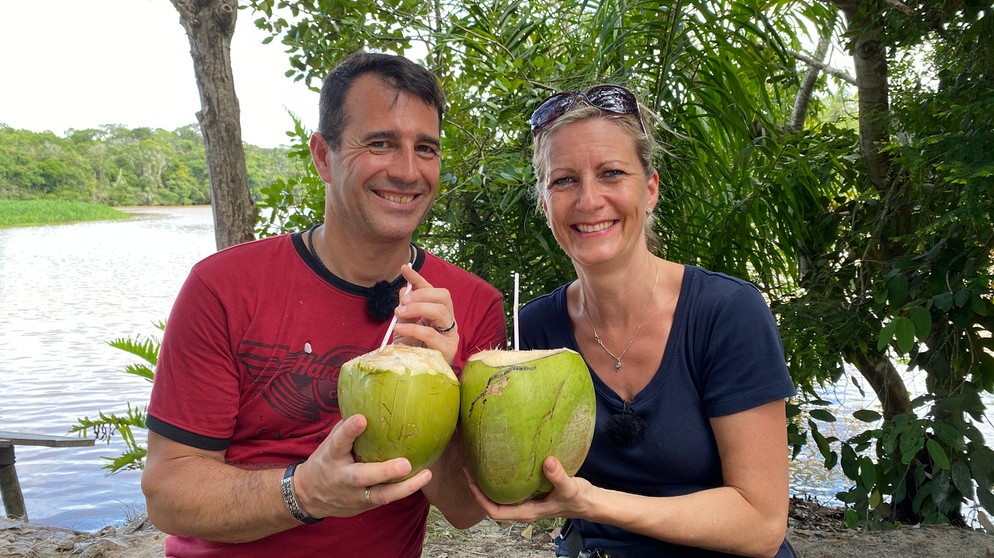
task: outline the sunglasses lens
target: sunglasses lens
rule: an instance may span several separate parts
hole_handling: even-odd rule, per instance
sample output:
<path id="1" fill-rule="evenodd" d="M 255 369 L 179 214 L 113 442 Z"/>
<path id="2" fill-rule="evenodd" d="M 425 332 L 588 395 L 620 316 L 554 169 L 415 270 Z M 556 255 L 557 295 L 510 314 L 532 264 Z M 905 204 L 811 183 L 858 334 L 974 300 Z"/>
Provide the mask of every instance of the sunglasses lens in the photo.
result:
<path id="1" fill-rule="evenodd" d="M 572 92 L 564 92 L 551 96 L 541 103 L 535 110 L 530 118 L 531 126 L 533 131 L 546 125 L 563 115 L 567 110 L 571 104 L 576 93 Z"/>
<path id="2" fill-rule="evenodd" d="M 624 114 L 629 114 L 638 113 L 637 101 L 632 93 L 626 89 L 612 85 L 595 86 L 584 94 L 591 104 L 602 110 Z"/>
<path id="3" fill-rule="evenodd" d="M 556 94 L 544 100 L 533 113 L 530 120 L 533 133 L 562 116 L 571 109 L 577 96 L 581 96 L 592 106 L 604 111 L 619 114 L 632 114 L 636 116 L 644 133 L 645 127 L 639 109 L 638 101 L 632 92 L 622 87 L 615 85 L 598 85 L 581 92 L 566 92 Z"/>

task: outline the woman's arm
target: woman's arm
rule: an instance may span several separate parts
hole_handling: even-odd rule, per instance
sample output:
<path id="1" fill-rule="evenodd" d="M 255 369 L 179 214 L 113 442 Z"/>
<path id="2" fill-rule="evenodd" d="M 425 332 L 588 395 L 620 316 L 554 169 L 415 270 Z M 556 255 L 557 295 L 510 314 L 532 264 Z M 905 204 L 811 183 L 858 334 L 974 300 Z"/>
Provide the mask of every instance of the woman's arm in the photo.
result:
<path id="1" fill-rule="evenodd" d="M 774 556 L 786 534 L 789 492 L 785 407 L 782 399 L 755 408 L 711 420 L 722 462 L 724 486 L 681 496 L 667 497 L 650 497 L 602 489 L 581 478 L 569 477 L 555 458 L 546 459 L 543 470 L 555 488 L 545 499 L 516 506 L 499 505 L 487 499 L 476 485 L 472 485 L 478 501 L 491 518 L 529 522 L 558 517 L 579 518 L 612 525 L 671 543 L 757 557 Z"/>

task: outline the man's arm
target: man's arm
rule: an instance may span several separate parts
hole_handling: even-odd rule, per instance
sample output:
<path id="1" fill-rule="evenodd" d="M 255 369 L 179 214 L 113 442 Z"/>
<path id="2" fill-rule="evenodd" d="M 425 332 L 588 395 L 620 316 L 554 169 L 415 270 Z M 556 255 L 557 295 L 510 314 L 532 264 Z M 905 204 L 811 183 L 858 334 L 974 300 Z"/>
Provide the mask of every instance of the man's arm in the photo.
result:
<path id="1" fill-rule="evenodd" d="M 147 461 L 142 477 L 142 489 L 146 497 L 147 513 L 153 524 L 163 532 L 231 543 L 249 542 L 301 525 L 292 515 L 282 497 L 281 484 L 286 465 L 268 469 L 243 469 L 224 463 L 224 452 L 200 450 L 149 431 Z M 293 492 L 304 513 L 314 517 L 350 517 L 384 504 L 404 498 L 423 488 L 431 478 L 430 471 L 424 471 L 404 481 L 389 483 L 411 472 L 410 463 L 403 457 L 380 463 L 355 463 L 351 453 L 354 440 L 365 430 L 366 420 L 361 414 L 337 423 L 331 433 L 305 462 L 298 466 L 293 477 Z M 366 501 L 366 488 L 370 488 L 370 502 Z"/>
<path id="2" fill-rule="evenodd" d="M 224 452 L 200 450 L 171 440 L 149 431 L 147 459 L 141 482 L 146 498 L 148 516 L 154 525 L 163 532 L 234 543 L 252 541 L 299 525 L 284 505 L 279 488 L 284 469 L 244 470 L 224 463 Z"/>

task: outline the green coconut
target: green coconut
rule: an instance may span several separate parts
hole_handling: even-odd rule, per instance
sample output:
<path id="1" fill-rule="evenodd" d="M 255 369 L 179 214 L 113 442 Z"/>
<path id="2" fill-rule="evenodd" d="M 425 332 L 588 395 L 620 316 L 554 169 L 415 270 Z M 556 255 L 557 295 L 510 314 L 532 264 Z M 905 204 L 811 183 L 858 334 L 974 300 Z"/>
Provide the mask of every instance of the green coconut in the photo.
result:
<path id="1" fill-rule="evenodd" d="M 440 456 L 453 435 L 458 421 L 459 401 L 459 381 L 441 353 L 437 350 L 398 344 L 392 344 L 357 357 L 342 365 L 338 379 L 337 396 L 343 419 L 356 414 L 365 415 L 368 427 L 356 440 L 353 446 L 354 457 L 361 462 L 380 462 L 399 457 L 408 458 L 413 470 L 403 480 L 432 465 Z"/>
<path id="2" fill-rule="evenodd" d="M 461 376 L 460 429 L 464 452 L 472 475 L 484 493 L 493 501 L 503 504 L 518 504 L 546 494 L 553 488 L 541 469 L 547 456 L 557 456 L 569 476 L 575 474 L 584 460 L 591 445 L 595 426 L 596 404 L 592 379 L 585 363 L 577 352 L 564 348 L 551 350 L 513 351 L 494 350 L 480 352 L 469 358 Z"/>

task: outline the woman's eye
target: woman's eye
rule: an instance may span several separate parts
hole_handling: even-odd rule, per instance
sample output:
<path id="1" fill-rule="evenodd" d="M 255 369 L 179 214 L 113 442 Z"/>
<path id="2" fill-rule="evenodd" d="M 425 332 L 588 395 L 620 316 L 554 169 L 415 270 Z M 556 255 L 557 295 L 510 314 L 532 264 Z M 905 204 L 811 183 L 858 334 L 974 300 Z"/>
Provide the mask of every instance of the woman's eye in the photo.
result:
<path id="1" fill-rule="evenodd" d="M 566 176 L 566 177 L 555 178 L 551 182 L 551 187 L 560 187 L 569 185 L 574 183 L 575 181 L 573 177 Z"/>

